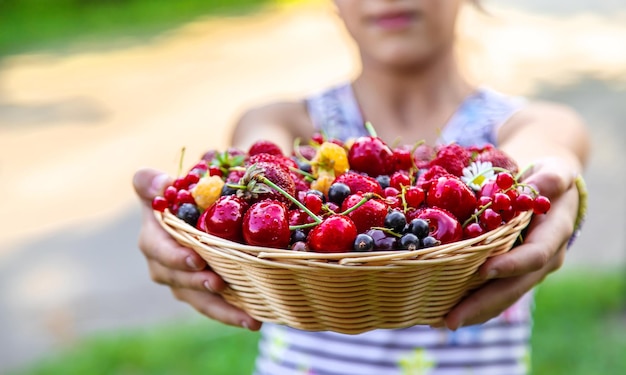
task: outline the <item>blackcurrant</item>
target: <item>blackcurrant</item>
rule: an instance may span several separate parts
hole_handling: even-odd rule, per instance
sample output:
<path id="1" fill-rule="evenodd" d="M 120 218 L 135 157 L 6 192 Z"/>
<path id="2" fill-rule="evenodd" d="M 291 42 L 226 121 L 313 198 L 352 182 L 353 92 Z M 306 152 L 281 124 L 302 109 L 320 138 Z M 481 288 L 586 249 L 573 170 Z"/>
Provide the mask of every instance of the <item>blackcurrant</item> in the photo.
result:
<path id="1" fill-rule="evenodd" d="M 354 242 L 354 250 L 358 252 L 367 252 L 373 250 L 374 246 L 374 239 L 370 236 L 366 234 L 362 233 L 358 234 Z"/>
<path id="2" fill-rule="evenodd" d="M 377 182 L 379 183 L 382 189 L 384 189 L 390 186 L 390 177 L 387 175 L 378 175 L 380 176 L 376 177 Z"/>
<path id="3" fill-rule="evenodd" d="M 200 214 L 199 210 L 195 204 L 189 203 L 182 203 L 178 209 L 176 215 L 178 218 L 195 227 L 199 218 Z"/>
<path id="4" fill-rule="evenodd" d="M 338 182 L 332 184 L 329 188 L 328 193 L 328 197 L 329 201 L 335 203 L 340 207 L 346 197 L 350 195 L 351 193 L 349 186 L 343 183 Z"/>
<path id="5" fill-rule="evenodd" d="M 396 210 L 393 210 L 387 214 L 384 220 L 384 226 L 392 230 L 397 233 L 402 233 L 406 224 L 406 219 L 405 215 L 401 212 Z"/>
<path id="6" fill-rule="evenodd" d="M 410 251 L 419 249 L 420 247 L 420 240 L 417 236 L 412 233 L 405 233 L 399 240 L 399 245 L 401 249 L 406 250 L 410 250 Z"/>
<path id="7" fill-rule="evenodd" d="M 427 221 L 422 219 L 413 219 L 409 224 L 407 230 L 408 228 L 408 232 L 415 234 L 418 238 L 422 239 L 428 236 L 429 232 L 429 225 Z"/>
<path id="8" fill-rule="evenodd" d="M 440 241 L 431 236 L 428 236 L 420 240 L 421 247 L 423 248 L 427 248 L 436 246 L 440 244 Z"/>
<path id="9" fill-rule="evenodd" d="M 306 242 L 307 236 L 307 234 L 301 229 L 295 229 L 291 234 L 291 242 L 292 244 L 298 242 Z"/>
<path id="10" fill-rule="evenodd" d="M 224 184 L 221 191 L 220 195 L 223 196 L 232 195 L 236 194 L 237 190 L 228 186 L 227 184 Z"/>

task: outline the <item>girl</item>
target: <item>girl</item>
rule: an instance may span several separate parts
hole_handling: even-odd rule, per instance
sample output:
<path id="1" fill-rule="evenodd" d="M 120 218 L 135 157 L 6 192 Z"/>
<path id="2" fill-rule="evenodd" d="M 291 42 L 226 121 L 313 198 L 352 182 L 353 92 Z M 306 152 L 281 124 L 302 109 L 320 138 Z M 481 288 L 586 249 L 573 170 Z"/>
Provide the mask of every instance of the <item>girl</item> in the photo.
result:
<path id="1" fill-rule="evenodd" d="M 234 146 L 245 149 L 257 139 L 272 139 L 288 150 L 295 136 L 306 140 L 316 131 L 323 130 L 331 137 L 345 139 L 366 134 L 364 121 L 373 122 L 381 139 L 390 143 L 399 137 L 408 144 L 422 139 L 431 144 L 454 141 L 464 145 L 493 143 L 513 157 L 520 165 L 535 164 L 527 181 L 552 200 L 552 207 L 547 215 L 535 217 L 523 244 L 504 255 L 492 258 L 480 268 L 479 274 L 490 281 L 459 303 L 445 318 L 445 327 L 418 326 L 399 330 L 378 330 L 352 336 L 328 332 L 306 332 L 270 324 L 263 325 L 256 371 L 257 375 L 306 374 L 506 374 L 525 374 L 529 369 L 530 308 L 531 298 L 528 292 L 548 274 L 562 266 L 568 241 L 573 233 L 580 198 L 573 179 L 582 172 L 589 146 L 585 126 L 572 110 L 549 103 L 532 103 L 472 85 L 460 75 L 454 53 L 455 23 L 463 0 L 334 0 L 338 12 L 359 48 L 362 70 L 355 80 L 329 89 L 298 102 L 276 103 L 247 111 L 237 124 L 232 140 Z M 161 190 L 168 177 L 151 170 L 140 170 L 135 177 L 136 191 L 146 204 L 139 246 L 147 259 L 153 281 L 170 286 L 176 297 L 212 319 L 254 330 L 261 329 L 261 323 L 226 302 L 216 293 L 224 288 L 224 282 L 191 250 L 179 246 L 156 223 L 149 209 L 150 199 Z"/>

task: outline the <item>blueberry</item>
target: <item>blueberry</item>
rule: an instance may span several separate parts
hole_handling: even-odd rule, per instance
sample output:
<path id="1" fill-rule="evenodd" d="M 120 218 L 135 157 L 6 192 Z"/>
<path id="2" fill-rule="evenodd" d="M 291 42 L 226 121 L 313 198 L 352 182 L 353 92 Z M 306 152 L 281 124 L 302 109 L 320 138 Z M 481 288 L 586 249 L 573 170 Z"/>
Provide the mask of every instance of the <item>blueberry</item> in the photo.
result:
<path id="1" fill-rule="evenodd" d="M 310 173 L 312 172 L 312 167 L 309 161 L 303 160 L 296 158 L 295 161 L 299 169 L 305 172 Z"/>
<path id="2" fill-rule="evenodd" d="M 293 231 L 291 235 L 291 243 L 294 244 L 297 242 L 306 242 L 307 236 L 307 234 L 301 229 L 297 229 Z"/>
<path id="3" fill-rule="evenodd" d="M 176 215 L 178 218 L 195 227 L 199 218 L 200 214 L 199 210 L 195 204 L 189 203 L 183 203 L 179 208 Z"/>
<path id="4" fill-rule="evenodd" d="M 351 190 L 346 184 L 337 182 L 332 184 L 329 188 L 328 193 L 328 197 L 329 201 L 335 203 L 340 207 L 346 197 L 351 194 Z"/>
<path id="5" fill-rule="evenodd" d="M 436 246 L 440 244 L 440 241 L 431 236 L 428 236 L 420 240 L 421 246 L 421 247 L 426 248 L 432 247 Z"/>
<path id="6" fill-rule="evenodd" d="M 396 210 L 393 210 L 387 214 L 384 220 L 384 226 L 392 230 L 397 233 L 401 233 L 406 225 L 406 219 L 405 215 L 401 212 Z"/>
<path id="7" fill-rule="evenodd" d="M 376 177 L 377 182 L 379 183 L 382 189 L 384 189 L 390 186 L 390 177 L 387 175 L 378 175 L 380 176 Z"/>
<path id="8" fill-rule="evenodd" d="M 354 242 L 354 250 L 358 252 L 367 252 L 373 250 L 374 246 L 374 239 L 370 236 L 368 234 L 360 233 L 362 234 L 358 234 Z"/>
<path id="9" fill-rule="evenodd" d="M 223 196 L 232 195 L 236 194 L 237 190 L 228 186 L 228 184 L 224 184 L 221 191 L 220 195 Z"/>
<path id="10" fill-rule="evenodd" d="M 420 241 L 418 237 L 414 234 L 412 233 L 405 233 L 399 240 L 399 247 L 404 250 L 410 250 L 410 251 L 419 249 L 420 247 Z"/>
<path id="11" fill-rule="evenodd" d="M 427 221 L 422 219 L 417 218 L 419 219 L 414 219 L 409 223 L 408 228 L 408 232 L 415 234 L 418 238 L 423 239 L 429 235 L 429 225 Z"/>

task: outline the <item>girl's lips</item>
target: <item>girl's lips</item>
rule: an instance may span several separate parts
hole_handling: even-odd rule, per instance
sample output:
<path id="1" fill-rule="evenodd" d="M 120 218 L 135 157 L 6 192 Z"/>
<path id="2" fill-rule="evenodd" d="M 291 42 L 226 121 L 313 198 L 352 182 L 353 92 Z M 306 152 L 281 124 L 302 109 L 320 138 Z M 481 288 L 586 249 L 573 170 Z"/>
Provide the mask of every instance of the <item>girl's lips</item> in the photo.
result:
<path id="1" fill-rule="evenodd" d="M 379 16 L 374 17 L 374 23 L 379 27 L 389 30 L 396 30 L 403 29 L 409 27 L 416 17 L 416 14 L 412 12 L 399 12 L 397 13 L 391 13 Z"/>

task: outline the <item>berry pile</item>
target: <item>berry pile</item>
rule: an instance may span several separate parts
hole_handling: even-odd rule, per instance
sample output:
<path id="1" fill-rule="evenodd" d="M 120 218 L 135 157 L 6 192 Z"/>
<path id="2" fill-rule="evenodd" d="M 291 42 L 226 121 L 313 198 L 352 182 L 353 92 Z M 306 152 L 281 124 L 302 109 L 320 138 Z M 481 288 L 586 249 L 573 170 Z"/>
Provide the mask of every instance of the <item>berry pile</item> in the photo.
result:
<path id="1" fill-rule="evenodd" d="M 269 141 L 258 141 L 246 151 L 231 148 L 223 152 L 210 151 L 183 176 L 178 178 L 152 201 L 153 209 L 162 212 L 168 210 L 187 223 L 203 231 L 232 241 L 257 246 L 327 253 L 354 251 L 363 252 L 378 250 L 414 250 L 476 237 L 499 227 L 526 210 L 542 215 L 550 209 L 550 201 L 531 187 L 520 182 L 517 164 L 502 151 L 490 145 L 466 148 L 454 143 L 435 147 L 423 145 L 390 147 L 377 137 L 370 126 L 370 134 L 344 143 L 327 139 L 317 133 L 307 145 L 297 145 L 292 156 L 285 155 L 278 146 Z"/>

